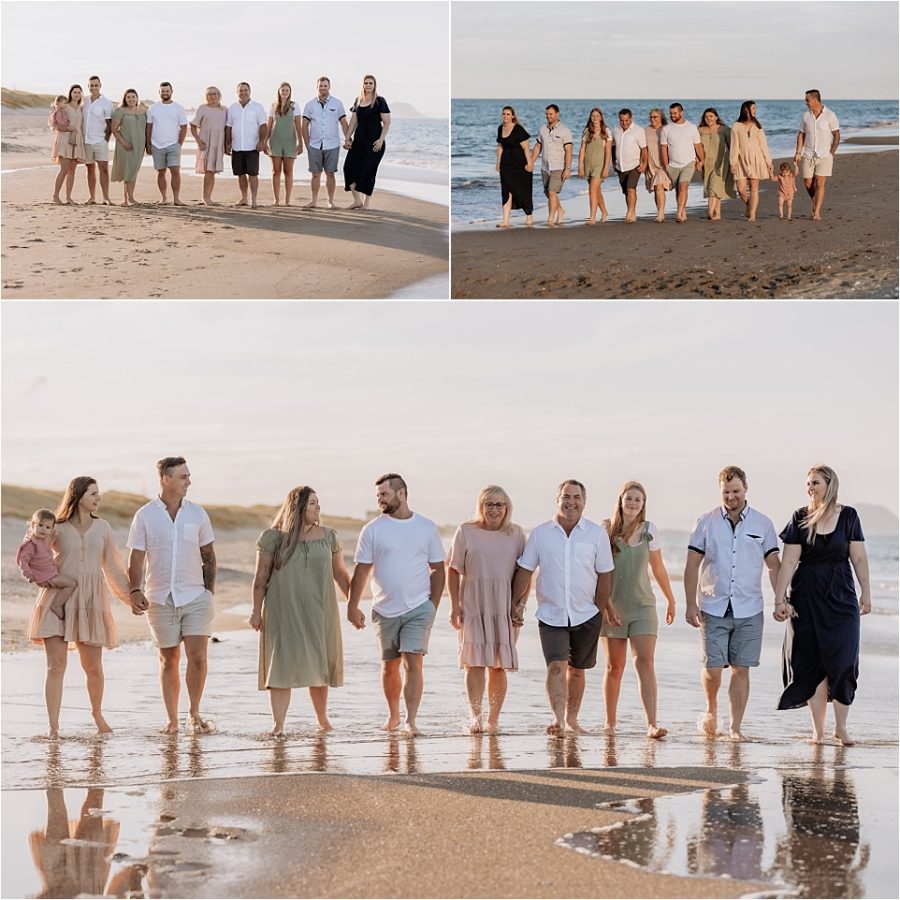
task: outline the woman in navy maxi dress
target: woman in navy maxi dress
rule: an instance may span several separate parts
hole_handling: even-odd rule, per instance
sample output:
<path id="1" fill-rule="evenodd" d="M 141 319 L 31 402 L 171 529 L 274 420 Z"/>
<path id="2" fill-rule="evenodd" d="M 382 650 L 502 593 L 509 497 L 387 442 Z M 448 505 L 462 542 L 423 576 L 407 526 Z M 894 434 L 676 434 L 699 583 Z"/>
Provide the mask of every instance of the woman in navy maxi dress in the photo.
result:
<path id="1" fill-rule="evenodd" d="M 863 544 L 864 536 L 858 515 L 851 506 L 839 507 L 833 530 L 827 533 L 817 533 L 810 544 L 805 521 L 810 512 L 807 507 L 797 509 L 780 536 L 784 543 L 784 558 L 776 589 L 776 618 L 786 619 L 784 595 L 790 578 L 790 604 L 797 615 L 788 621 L 784 644 L 783 667 L 784 690 L 778 704 L 778 709 L 793 709 L 808 704 L 813 718 L 814 742 L 822 743 L 827 700 L 833 702 L 835 715 L 835 736 L 845 744 L 852 743 L 846 731 L 846 716 L 855 695 L 859 670 L 860 614 L 870 610 L 867 560 Z M 862 588 L 861 597 L 857 599 L 851 566 L 851 560 Z"/>

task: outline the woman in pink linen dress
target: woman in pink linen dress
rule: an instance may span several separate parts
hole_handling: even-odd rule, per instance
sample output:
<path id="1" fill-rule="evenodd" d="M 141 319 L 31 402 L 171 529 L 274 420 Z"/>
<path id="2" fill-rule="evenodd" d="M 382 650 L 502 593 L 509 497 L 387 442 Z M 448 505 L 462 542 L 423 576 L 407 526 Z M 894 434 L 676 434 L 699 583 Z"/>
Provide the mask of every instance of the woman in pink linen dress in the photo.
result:
<path id="1" fill-rule="evenodd" d="M 525 532 L 511 521 L 512 505 L 509 497 L 502 488 L 491 484 L 479 493 L 474 519 L 459 526 L 454 536 L 449 557 L 448 586 L 451 598 L 451 623 L 459 632 L 459 666 L 466 671 L 465 680 L 472 718 L 470 729 L 473 733 L 498 731 L 498 721 L 507 690 L 507 671 L 517 670 L 516 642 L 518 633 L 511 620 L 511 586 L 517 560 L 525 547 Z M 485 686 L 485 670 L 488 670 L 488 721 L 484 723 L 482 709 Z"/>
<path id="2" fill-rule="evenodd" d="M 70 481 L 57 514 L 57 532 L 53 545 L 55 560 L 61 574 L 76 579 L 77 585 L 66 603 L 64 619 L 60 619 L 50 608 L 57 589 L 45 588 L 40 591 L 28 628 L 28 639 L 36 643 L 43 643 L 47 659 L 47 673 L 45 692 L 51 738 L 58 737 L 59 719 L 68 646 L 73 645 L 78 649 L 94 720 L 100 733 L 112 731 L 101 712 L 104 687 L 102 648 L 113 649 L 117 644 L 117 632 L 111 609 L 108 585 L 119 599 L 129 604 L 129 585 L 124 564 L 109 523 L 95 515 L 100 503 L 100 494 L 96 480 L 89 476 L 80 476 Z"/>
<path id="3" fill-rule="evenodd" d="M 204 175 L 203 186 L 203 203 L 208 206 L 215 205 L 212 200 L 212 192 L 215 182 L 215 175 L 224 171 L 224 158 L 225 126 L 227 110 L 221 103 L 221 93 L 217 87 L 211 86 L 206 89 L 206 103 L 198 107 L 191 123 L 191 131 L 198 148 L 195 172 Z"/>

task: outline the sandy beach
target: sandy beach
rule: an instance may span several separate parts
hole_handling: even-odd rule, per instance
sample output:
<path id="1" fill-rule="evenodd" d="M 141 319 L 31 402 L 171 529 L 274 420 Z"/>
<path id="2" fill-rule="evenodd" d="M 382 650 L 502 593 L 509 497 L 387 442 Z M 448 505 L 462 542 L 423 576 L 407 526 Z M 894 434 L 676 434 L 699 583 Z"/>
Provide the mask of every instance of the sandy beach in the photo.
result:
<path id="1" fill-rule="evenodd" d="M 839 153 L 828 189 L 821 223 L 810 220 L 811 204 L 799 178 L 792 221 L 778 220 L 775 184 L 763 182 L 757 223 L 745 222 L 740 200 L 723 201 L 721 222 L 707 222 L 704 211 L 692 211 L 686 224 L 675 225 L 672 195 L 667 198 L 668 222 L 660 224 L 642 218 L 633 226 L 614 221 L 591 227 L 575 220 L 553 230 L 541 224 L 529 230 L 520 224 L 506 230 L 462 230 L 453 234 L 451 296 L 462 299 L 497 298 L 632 298 L 898 298 L 898 154 L 896 150 L 867 153 Z M 535 222 L 545 221 L 546 204 L 536 181 Z"/>
<path id="2" fill-rule="evenodd" d="M 159 197 L 153 168 L 142 168 L 136 187 L 137 208 L 86 206 L 57 207 L 49 203 L 57 167 L 50 165 L 51 132 L 46 128 L 46 109 L 14 110 L 4 107 L 2 121 L 2 226 L 3 298 L 74 298 L 126 299 L 141 298 L 225 299 L 384 298 L 412 285 L 448 272 L 448 209 L 442 205 L 377 190 L 370 212 L 323 209 L 324 184 L 317 210 L 299 209 L 311 198 L 305 160 L 299 159 L 292 208 L 272 207 L 271 181 L 260 177 L 259 210 L 233 208 L 239 198 L 237 180 L 228 175 L 219 177 L 213 198 L 222 205 L 210 208 L 201 203 L 202 178 L 183 172 L 182 198 L 187 207 L 156 206 Z M 82 205 L 88 197 L 84 167 L 78 166 L 73 200 Z M 337 207 L 350 205 L 338 172 Z M 109 193 L 114 204 L 121 204 L 122 185 L 112 184 Z"/>

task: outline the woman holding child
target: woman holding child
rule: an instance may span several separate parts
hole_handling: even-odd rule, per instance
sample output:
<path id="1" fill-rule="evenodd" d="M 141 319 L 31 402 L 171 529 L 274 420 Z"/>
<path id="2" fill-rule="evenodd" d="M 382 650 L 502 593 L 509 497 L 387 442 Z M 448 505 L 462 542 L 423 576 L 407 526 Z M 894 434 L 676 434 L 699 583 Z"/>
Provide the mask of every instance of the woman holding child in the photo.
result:
<path id="1" fill-rule="evenodd" d="M 102 715 L 104 680 L 102 661 L 102 648 L 113 649 L 117 644 L 117 629 L 112 615 L 108 587 L 125 604 L 129 604 L 129 585 L 124 564 L 110 525 L 96 515 L 101 498 L 96 480 L 89 476 L 78 476 L 70 482 L 55 516 L 56 531 L 45 538 L 52 542 L 53 560 L 61 577 L 74 580 L 75 587 L 54 587 L 51 582 L 41 589 L 26 633 L 30 641 L 44 645 L 47 662 L 45 694 L 49 723 L 48 737 L 57 738 L 68 644 L 75 643 L 85 675 L 92 713 L 99 734 L 112 731 Z M 62 605 L 56 601 L 61 591 L 70 592 Z M 38 529 L 31 527 L 32 538 L 38 535 Z"/>
<path id="2" fill-rule="evenodd" d="M 81 85 L 71 85 L 67 98 L 58 97 L 48 123 L 56 131 L 51 157 L 53 162 L 59 164 L 60 169 L 55 182 L 52 202 L 57 205 L 72 205 L 72 192 L 77 164 L 84 161 L 83 122 L 82 108 L 83 90 Z M 66 201 L 62 201 L 59 194 L 64 183 L 66 188 Z"/>

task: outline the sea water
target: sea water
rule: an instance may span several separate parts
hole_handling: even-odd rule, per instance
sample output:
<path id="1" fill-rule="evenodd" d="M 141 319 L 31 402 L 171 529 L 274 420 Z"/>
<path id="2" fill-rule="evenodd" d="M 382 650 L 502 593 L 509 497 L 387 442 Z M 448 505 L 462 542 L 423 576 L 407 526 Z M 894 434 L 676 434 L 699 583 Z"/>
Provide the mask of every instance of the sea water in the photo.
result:
<path id="1" fill-rule="evenodd" d="M 650 108 L 662 107 L 668 117 L 668 107 L 672 100 L 633 100 L 626 99 L 570 100 L 548 99 L 505 100 L 453 99 L 451 117 L 451 219 L 453 228 L 493 226 L 499 218 L 501 202 L 499 176 L 496 170 L 496 135 L 502 107 L 508 103 L 514 107 L 518 119 L 530 134 L 532 147 L 545 118 L 544 109 L 551 102 L 560 106 L 560 120 L 571 129 L 574 138 L 572 171 L 577 173 L 577 159 L 581 133 L 593 106 L 599 106 L 610 129 L 618 123 L 618 109 L 631 108 L 636 125 L 646 126 Z M 898 102 L 894 100 L 826 100 L 826 105 L 838 116 L 842 137 L 896 135 L 898 126 Z M 792 156 L 795 150 L 797 133 L 805 105 L 802 100 L 757 100 L 757 118 L 764 127 L 772 158 Z M 741 100 L 682 100 L 685 118 L 699 126 L 705 108 L 714 107 L 724 122 L 730 126 L 738 117 Z M 575 201 L 568 211 L 573 215 L 587 212 L 587 182 L 574 177 L 569 179 L 560 196 L 562 201 Z M 602 186 L 612 219 L 624 217 L 625 208 L 617 178 L 613 170 Z M 655 214 L 655 203 L 641 182 L 638 192 L 640 215 Z M 537 160 L 533 194 L 539 222 L 545 208 Z M 703 204 L 701 180 L 697 176 L 691 186 L 690 205 L 697 206 Z M 674 204 L 669 193 L 667 203 L 670 213 L 674 215 Z M 524 214 L 516 212 L 512 221 L 524 221 Z M 846 146 L 837 153 L 851 152 L 851 146 Z M 864 148 L 853 146 L 852 151 L 857 152 Z"/>

